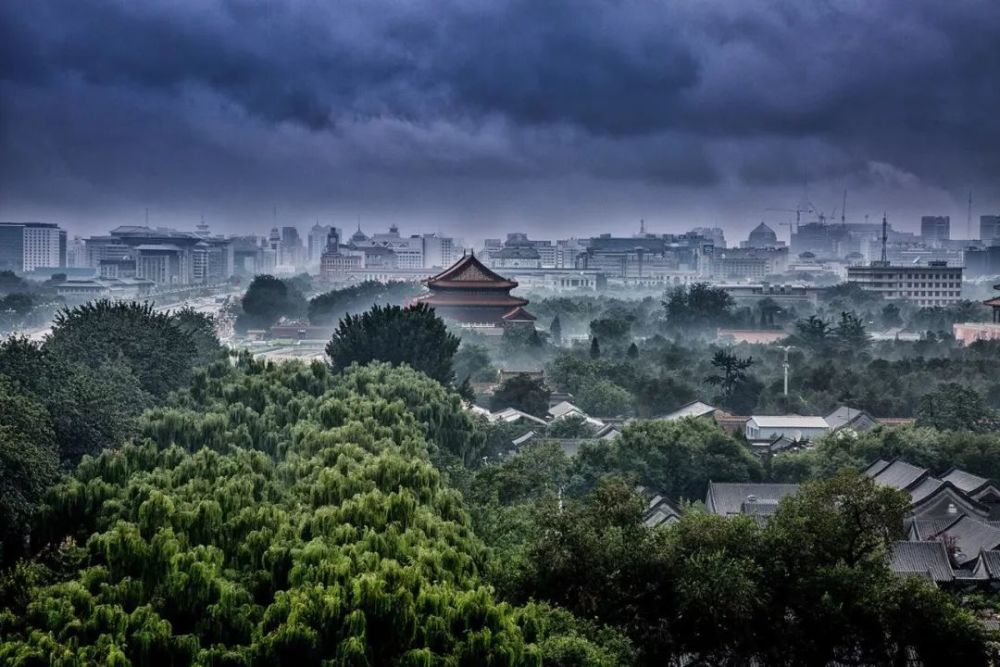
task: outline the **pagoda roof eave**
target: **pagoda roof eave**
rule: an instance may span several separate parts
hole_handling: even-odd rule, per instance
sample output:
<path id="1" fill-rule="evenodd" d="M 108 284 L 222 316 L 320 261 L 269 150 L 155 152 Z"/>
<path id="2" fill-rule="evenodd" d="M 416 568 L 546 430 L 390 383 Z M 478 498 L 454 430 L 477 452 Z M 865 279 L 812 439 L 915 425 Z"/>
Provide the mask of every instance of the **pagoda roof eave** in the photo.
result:
<path id="1" fill-rule="evenodd" d="M 494 272 L 483 264 L 473 253 L 462 257 L 451 266 L 426 281 L 429 286 L 440 284 L 455 284 L 459 286 L 477 283 L 484 283 L 492 285 L 501 283 L 508 284 L 512 282 Z M 461 280 L 460 276 L 470 271 L 481 279 Z"/>
<path id="2" fill-rule="evenodd" d="M 448 280 L 436 281 L 430 279 L 427 286 L 433 289 L 488 289 L 507 290 L 512 289 L 518 286 L 518 282 L 506 279 L 499 281 L 464 281 Z"/>

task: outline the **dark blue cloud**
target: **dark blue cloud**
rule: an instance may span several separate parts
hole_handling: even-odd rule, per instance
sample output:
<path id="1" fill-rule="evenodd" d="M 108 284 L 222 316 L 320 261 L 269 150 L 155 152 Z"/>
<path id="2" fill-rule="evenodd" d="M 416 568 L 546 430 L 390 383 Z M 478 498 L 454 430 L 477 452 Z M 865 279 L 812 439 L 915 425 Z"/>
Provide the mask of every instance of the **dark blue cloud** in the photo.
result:
<path id="1" fill-rule="evenodd" d="M 488 186 L 551 179 L 591 179 L 612 188 L 628 182 L 645 187 L 702 189 L 796 186 L 803 181 L 885 185 L 871 174 L 898 173 L 903 181 L 954 193 L 971 186 L 1000 198 L 1000 106 L 1000 4 L 990 0 L 945 3 L 934 0 L 725 1 L 529 0 L 278 2 L 235 0 L 124 3 L 112 0 L 38 0 L 0 4 L 0 156 L 0 182 L 19 205 L 29 205 L 57 175 L 94 196 L 123 182 L 122 174 L 153 159 L 164 199 L 191 191 L 192 162 L 214 175 L 219 200 L 263 192 L 322 203 L 323 182 L 344 198 L 406 178 L 422 191 L 421 202 L 453 196 L 449 180 L 464 177 Z M 275 146 L 292 135 L 300 148 L 298 165 Z M 120 145 L 90 142 L 95 137 L 120 137 Z M 133 189 L 141 179 L 123 179 Z"/>

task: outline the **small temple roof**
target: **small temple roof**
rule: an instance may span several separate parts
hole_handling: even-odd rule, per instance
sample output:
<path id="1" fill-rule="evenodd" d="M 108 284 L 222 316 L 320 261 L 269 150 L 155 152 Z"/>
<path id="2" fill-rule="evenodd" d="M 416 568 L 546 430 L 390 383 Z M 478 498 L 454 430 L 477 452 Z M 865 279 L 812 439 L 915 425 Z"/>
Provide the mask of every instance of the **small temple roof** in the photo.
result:
<path id="1" fill-rule="evenodd" d="M 427 280 L 428 286 L 432 288 L 463 288 L 468 289 L 491 288 L 508 290 L 516 287 L 518 283 L 500 276 L 488 268 L 473 254 L 464 256 L 447 269 Z"/>
<path id="2" fill-rule="evenodd" d="M 509 321 L 535 321 L 536 317 L 527 311 L 521 306 L 519 305 L 502 316 L 503 319 Z"/>

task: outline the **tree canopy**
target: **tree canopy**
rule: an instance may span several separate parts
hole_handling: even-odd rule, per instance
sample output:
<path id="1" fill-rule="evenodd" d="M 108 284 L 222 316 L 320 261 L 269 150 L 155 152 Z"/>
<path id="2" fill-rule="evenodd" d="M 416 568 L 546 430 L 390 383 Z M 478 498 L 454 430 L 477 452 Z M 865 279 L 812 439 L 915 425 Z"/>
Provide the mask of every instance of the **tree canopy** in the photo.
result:
<path id="1" fill-rule="evenodd" d="M 342 370 L 355 363 L 365 364 L 375 360 L 388 362 L 394 365 L 406 364 L 447 386 L 454 381 L 453 359 L 461 340 L 450 333 L 432 309 L 421 303 L 408 308 L 396 306 L 375 306 L 360 315 L 347 315 L 339 324 L 326 348 L 333 369 Z"/>
<path id="2" fill-rule="evenodd" d="M 57 487 L 32 540 L 59 550 L 74 567 L 54 567 L 44 580 L 19 579 L 22 592 L 0 614 L 5 640 L 0 647 L 0 661 L 11 664 L 69 659 L 112 664 L 201 664 L 540 665 L 542 654 L 561 655 L 560 646 L 604 657 L 605 652 L 579 633 L 560 627 L 544 607 L 514 608 L 498 603 L 478 575 L 486 553 L 471 531 L 460 499 L 429 460 L 431 424 L 408 407 L 408 395 L 428 380 L 410 370 L 380 366 L 353 369 L 332 378 L 322 365 L 265 365 L 245 359 L 237 371 L 211 370 L 174 408 L 152 412 L 145 418 L 145 438 L 81 463 L 70 479 Z"/>
<path id="3" fill-rule="evenodd" d="M 237 319 L 235 326 L 238 331 L 244 332 L 250 329 L 261 329 L 269 327 L 276 323 L 281 317 L 298 318 L 306 316 L 308 307 L 306 300 L 299 287 L 295 282 L 282 280 L 271 275 L 257 275 L 251 282 L 242 300 L 242 312 Z"/>

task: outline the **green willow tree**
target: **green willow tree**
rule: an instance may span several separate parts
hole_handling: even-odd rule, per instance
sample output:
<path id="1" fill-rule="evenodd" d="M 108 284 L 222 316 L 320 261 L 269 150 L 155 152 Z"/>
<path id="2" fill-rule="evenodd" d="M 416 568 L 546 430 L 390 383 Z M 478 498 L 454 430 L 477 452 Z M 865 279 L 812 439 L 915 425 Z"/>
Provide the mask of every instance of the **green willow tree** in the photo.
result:
<path id="1" fill-rule="evenodd" d="M 0 614 L 0 662 L 5 664 L 450 665 L 536 666 L 567 642 L 595 658 L 582 664 L 599 665 L 606 654 L 578 632 L 562 634 L 553 614 L 538 605 L 517 610 L 496 601 L 479 577 L 487 553 L 471 531 L 461 499 L 430 461 L 431 452 L 449 432 L 469 430 L 460 409 L 450 422 L 451 401 L 437 405 L 443 388 L 415 371 L 378 364 L 332 376 L 322 364 L 263 364 L 243 357 L 235 370 L 220 364 L 203 373 L 173 407 L 147 413 L 139 440 L 82 462 L 70 479 L 56 487 L 32 538 L 62 555 L 46 577 L 22 577 L 21 595 L 11 597 Z"/>

